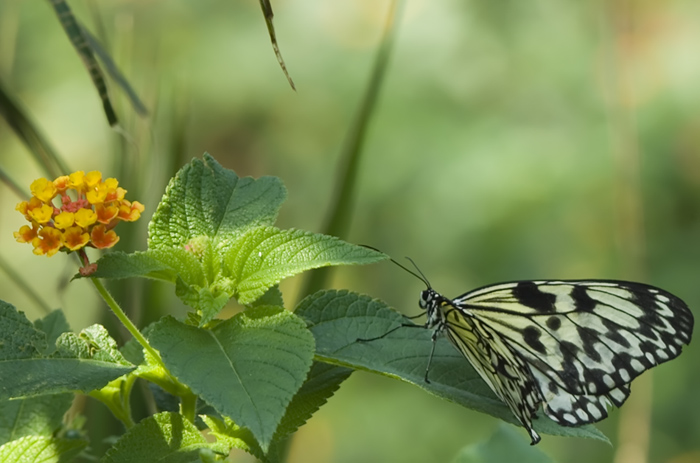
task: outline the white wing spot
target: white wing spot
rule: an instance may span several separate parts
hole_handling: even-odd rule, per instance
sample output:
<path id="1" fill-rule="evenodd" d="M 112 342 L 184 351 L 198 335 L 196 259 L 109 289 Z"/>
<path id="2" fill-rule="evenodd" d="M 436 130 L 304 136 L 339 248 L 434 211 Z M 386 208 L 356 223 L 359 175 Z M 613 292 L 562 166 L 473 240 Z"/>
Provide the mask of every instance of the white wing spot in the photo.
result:
<path id="1" fill-rule="evenodd" d="M 603 381 L 605 384 L 607 386 L 611 388 L 615 387 L 615 383 L 612 377 L 608 374 L 607 374 L 603 376 Z"/>
<path id="2" fill-rule="evenodd" d="M 589 417 L 585 410 L 584 410 L 580 408 L 575 411 L 581 420 L 588 420 Z"/>
<path id="3" fill-rule="evenodd" d="M 656 360 L 654 356 L 651 352 L 647 352 L 646 351 L 645 356 L 648 360 L 654 364 L 656 364 Z"/>
<path id="4" fill-rule="evenodd" d="M 627 370 L 623 368 L 622 367 L 619 371 L 620 376 L 623 380 L 626 383 L 630 381 L 630 376 Z"/>
<path id="5" fill-rule="evenodd" d="M 575 416 L 570 413 L 566 413 L 563 415 L 563 419 L 568 422 L 572 424 L 574 424 L 578 423 L 578 421 Z"/>
<path id="6" fill-rule="evenodd" d="M 626 397 L 626 396 L 622 390 L 619 389 L 615 389 L 609 392 L 610 396 L 611 396 L 619 402 L 622 402 Z"/>
<path id="7" fill-rule="evenodd" d="M 587 408 L 589 413 L 595 420 L 599 420 L 602 416 L 602 414 L 599 408 L 595 406 L 596 405 L 592 402 L 588 403 Z"/>
<path id="8" fill-rule="evenodd" d="M 662 349 L 658 349 L 656 353 L 657 353 L 657 356 L 663 360 L 667 360 L 669 358 L 667 353 Z"/>
<path id="9" fill-rule="evenodd" d="M 594 382 L 590 382 L 588 385 L 588 390 L 587 392 L 591 394 L 596 394 L 597 391 L 597 387 L 595 383 Z"/>
<path id="10" fill-rule="evenodd" d="M 632 359 L 630 363 L 630 366 L 637 372 L 642 372 L 645 368 L 643 364 L 638 360 L 636 359 Z"/>
<path id="11" fill-rule="evenodd" d="M 668 346 L 668 350 L 670 351 L 672 355 L 676 355 L 677 353 L 677 349 L 675 345 L 669 344 Z"/>

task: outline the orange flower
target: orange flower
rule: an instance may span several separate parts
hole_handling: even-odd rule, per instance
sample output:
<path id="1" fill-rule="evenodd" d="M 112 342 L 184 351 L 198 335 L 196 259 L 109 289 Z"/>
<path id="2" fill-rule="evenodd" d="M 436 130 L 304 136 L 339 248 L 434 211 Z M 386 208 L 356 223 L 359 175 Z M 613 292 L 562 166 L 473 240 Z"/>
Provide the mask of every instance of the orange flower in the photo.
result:
<path id="1" fill-rule="evenodd" d="M 113 219 L 117 217 L 119 210 L 116 206 L 105 206 L 105 204 L 95 204 L 95 212 L 97 215 L 97 221 L 103 224 L 109 224 Z"/>
<path id="2" fill-rule="evenodd" d="M 114 230 L 106 231 L 105 225 L 99 224 L 92 229 L 90 236 L 93 246 L 99 249 L 104 249 L 113 247 L 119 240 L 119 238 Z"/>
<path id="3" fill-rule="evenodd" d="M 70 188 L 70 177 L 68 176 L 60 176 L 53 181 L 54 186 L 59 193 L 64 193 L 66 189 Z"/>
<path id="4" fill-rule="evenodd" d="M 144 210 L 144 206 L 137 201 L 131 202 L 123 198 L 127 191 L 120 187 L 117 179 L 109 178 L 103 181 L 101 172 L 93 171 L 86 174 L 81 170 L 66 176 L 61 176 L 52 181 L 42 178 L 35 180 L 31 185 L 32 199 L 17 204 L 16 208 L 32 226 L 24 225 L 17 232 L 13 232 L 15 239 L 22 243 L 31 243 L 34 247 L 34 254 L 51 256 L 60 251 L 72 252 L 87 247 L 102 249 L 111 248 L 119 241 L 119 237 L 113 229 L 120 221 L 136 221 Z M 56 206 L 52 201 L 60 195 L 60 206 Z M 69 194 L 69 190 L 75 191 Z"/>
<path id="5" fill-rule="evenodd" d="M 132 203 L 127 200 L 122 200 L 121 204 L 119 207 L 119 214 L 118 216 L 121 220 L 133 222 L 139 219 L 141 214 L 145 208 L 140 202 L 136 201 Z"/>
<path id="6" fill-rule="evenodd" d="M 63 239 L 62 234 L 58 229 L 46 227 L 39 230 L 37 237 L 32 240 L 32 244 L 34 247 L 33 253 L 39 255 L 45 255 L 49 257 L 57 253 L 63 244 Z"/>
<path id="7" fill-rule="evenodd" d="M 90 240 L 90 235 L 81 228 L 82 227 L 71 227 L 66 230 L 63 235 L 63 240 L 66 247 L 70 250 L 75 251 L 85 246 Z"/>
<path id="8" fill-rule="evenodd" d="M 39 224 L 33 221 L 31 229 L 29 226 L 25 225 L 20 228 L 19 232 L 12 232 L 16 240 L 21 243 L 32 243 L 33 239 L 37 237 L 37 232 L 39 228 Z"/>

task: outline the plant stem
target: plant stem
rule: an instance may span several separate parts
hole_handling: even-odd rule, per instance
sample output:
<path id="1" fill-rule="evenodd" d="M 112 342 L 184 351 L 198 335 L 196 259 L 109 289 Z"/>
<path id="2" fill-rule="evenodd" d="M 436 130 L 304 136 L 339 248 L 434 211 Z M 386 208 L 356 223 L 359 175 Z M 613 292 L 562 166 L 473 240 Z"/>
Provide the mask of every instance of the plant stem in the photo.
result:
<path id="1" fill-rule="evenodd" d="M 180 409 L 180 413 L 185 416 L 186 419 L 193 423 L 195 422 L 197 396 L 191 392 L 190 394 L 182 395 L 181 398 Z"/>
<path id="2" fill-rule="evenodd" d="M 148 342 L 123 311 L 99 279 L 93 278 L 90 279 L 95 287 L 112 311 L 126 328 L 145 350 L 161 365 L 165 368 L 165 367 L 159 354 Z"/>

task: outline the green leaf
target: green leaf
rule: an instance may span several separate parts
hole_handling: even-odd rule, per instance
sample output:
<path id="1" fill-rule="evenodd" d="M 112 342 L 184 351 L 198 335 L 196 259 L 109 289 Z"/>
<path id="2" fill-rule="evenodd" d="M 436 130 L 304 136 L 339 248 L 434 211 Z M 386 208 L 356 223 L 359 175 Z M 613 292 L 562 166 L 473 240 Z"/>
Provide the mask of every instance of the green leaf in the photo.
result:
<path id="1" fill-rule="evenodd" d="M 47 346 L 45 333 L 35 329 L 23 314 L 10 305 L 0 301 L 0 391 L 0 399 L 15 398 L 75 391 L 88 391 L 101 388 L 110 381 L 134 369 L 116 350 L 114 342 L 106 334 L 101 327 L 90 327 L 77 336 L 71 333 L 65 333 L 59 337 L 57 344 L 58 350 L 57 357 L 42 357 L 41 352 L 46 351 Z"/>
<path id="2" fill-rule="evenodd" d="M 249 305 L 253 307 L 268 305 L 284 307 L 284 303 L 282 293 L 277 284 L 270 288 L 259 298 Z"/>
<path id="3" fill-rule="evenodd" d="M 281 422 L 275 434 L 275 440 L 281 439 L 293 433 L 307 421 L 338 389 L 343 381 L 349 377 L 354 370 L 351 369 L 319 362 L 314 362 L 308 375 L 307 379 L 291 401 Z"/>
<path id="4" fill-rule="evenodd" d="M 171 282 L 175 282 L 177 273 L 176 269 L 169 264 L 162 261 L 162 252 L 153 251 L 137 252 L 129 254 L 118 251 L 114 251 L 106 254 L 97 261 L 97 270 L 90 276 L 96 278 L 109 278 L 118 279 L 122 278 L 143 277 Z M 196 259 L 191 256 L 184 258 L 192 258 L 193 263 L 196 265 Z M 74 278 L 82 278 L 81 274 L 77 274 Z M 173 250 L 172 253 L 176 254 L 178 250 Z M 175 259 L 167 259 L 171 263 Z M 183 254 L 190 254 L 183 251 Z"/>
<path id="5" fill-rule="evenodd" d="M 0 445 L 27 435 L 39 435 L 50 436 L 61 426 L 63 416 L 70 407 L 75 395 L 71 393 L 40 396 L 25 399 L 5 400 L 0 401 Z"/>
<path id="6" fill-rule="evenodd" d="M 295 311 L 297 315 L 305 319 L 316 340 L 316 359 L 338 365 L 375 372 L 414 384 L 435 395 L 514 424 L 520 425 L 507 406 L 499 400 L 474 370 L 467 360 L 443 336 L 438 339 L 430 372 L 430 384 L 423 381 L 429 354 L 432 348 L 431 331 L 418 326 L 401 328 L 382 338 L 367 342 L 357 340 L 375 338 L 407 322 L 405 318 L 379 300 L 347 291 L 321 291 L 302 300 Z M 590 425 L 575 428 L 558 425 L 545 416 L 534 421 L 534 429 L 547 434 L 596 438 L 607 441 L 606 437 L 598 430 Z"/>
<path id="7" fill-rule="evenodd" d="M 0 462 L 5 463 L 67 463 L 72 462 L 74 457 L 83 449 L 87 446 L 87 442 L 81 439 L 68 439 L 56 438 L 49 436 L 25 436 L 5 444 L 0 447 Z"/>
<path id="8" fill-rule="evenodd" d="M 223 237 L 239 234 L 249 227 L 273 224 L 282 203 L 286 197 L 286 191 L 280 180 L 275 177 L 262 177 L 256 180 L 250 177 L 239 178 L 233 171 L 224 168 L 212 157 L 205 152 L 202 160 L 195 159 L 180 170 L 168 185 L 166 192 L 149 225 L 148 249 L 184 247 L 191 239 L 203 236 L 212 238 Z"/>
<path id="9" fill-rule="evenodd" d="M 498 429 L 489 439 L 484 442 L 470 445 L 462 449 L 453 461 L 453 463 L 498 463 L 507 462 L 530 463 L 553 463 L 552 459 L 538 448 L 534 446 L 530 445 L 530 440 L 521 435 L 511 427 L 504 425 L 500 425 Z"/>
<path id="10" fill-rule="evenodd" d="M 278 307 L 257 307 L 249 310 L 219 324 L 211 330 L 186 325 L 169 316 L 156 323 L 148 338 L 152 345 L 161 352 L 164 363 L 173 374 L 218 411 L 251 431 L 263 449 L 267 449 L 289 402 L 301 386 L 311 365 L 314 349 L 313 338 L 306 328 L 304 322 L 293 314 Z"/>
<path id="11" fill-rule="evenodd" d="M 128 430 L 107 453 L 99 462 L 104 463 L 125 463 L 142 462 L 181 463 L 200 462 L 200 455 L 202 451 L 219 450 L 219 446 L 207 442 L 193 423 L 189 422 L 181 414 L 165 412 L 150 417 L 143 420 Z"/>
<path id="12" fill-rule="evenodd" d="M 127 361 L 118 349 L 117 344 L 102 325 L 95 324 L 81 331 L 80 335 L 76 335 L 72 333 L 66 333 L 60 337 L 57 343 L 58 352 L 60 357 L 93 359 L 116 364 L 131 366 L 131 363 Z"/>
<path id="13" fill-rule="evenodd" d="M 47 350 L 48 346 L 45 333 L 36 329 L 21 311 L 17 311 L 15 307 L 10 304 L 0 300 L 0 361 L 6 360 L 28 358 L 39 355 L 42 352 Z M 1 374 L 0 378 L 5 378 Z"/>
<path id="14" fill-rule="evenodd" d="M 35 327 L 46 335 L 47 343 L 47 349 L 41 352 L 44 356 L 49 355 L 56 350 L 56 341 L 62 333 L 70 331 L 70 327 L 62 310 L 54 310 L 42 319 L 39 319 L 34 322 Z"/>
<path id="15" fill-rule="evenodd" d="M 242 304 L 250 304 L 260 297 L 270 288 L 283 279 L 310 269 L 334 265 L 370 264 L 385 259 L 386 255 L 371 249 L 351 244 L 334 237 L 297 230 L 282 230 L 272 227 L 258 227 L 249 231 L 231 245 L 225 257 L 225 263 L 237 283 L 238 301 Z"/>

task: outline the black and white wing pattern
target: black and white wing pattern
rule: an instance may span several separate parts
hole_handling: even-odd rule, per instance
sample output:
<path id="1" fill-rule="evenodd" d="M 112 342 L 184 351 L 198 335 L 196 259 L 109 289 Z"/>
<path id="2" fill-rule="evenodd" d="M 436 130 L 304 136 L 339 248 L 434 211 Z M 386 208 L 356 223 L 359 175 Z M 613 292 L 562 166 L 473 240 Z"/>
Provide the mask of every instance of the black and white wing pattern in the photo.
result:
<path id="1" fill-rule="evenodd" d="M 451 300 L 429 288 L 421 294 L 421 305 L 427 312 L 427 327 L 443 332 L 469 361 L 498 397 L 505 402 L 530 434 L 533 445 L 541 439 L 532 428 L 532 419 L 542 404 L 545 415 L 564 426 L 576 426 L 596 422 L 606 417 L 609 405 L 621 406 L 630 394 L 630 382 L 644 371 L 679 355 L 683 345 L 690 343 L 694 317 L 684 302 L 670 293 L 648 285 L 621 281 L 588 280 L 584 281 L 525 281 L 499 284 L 477 289 Z"/>

